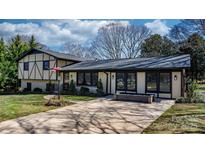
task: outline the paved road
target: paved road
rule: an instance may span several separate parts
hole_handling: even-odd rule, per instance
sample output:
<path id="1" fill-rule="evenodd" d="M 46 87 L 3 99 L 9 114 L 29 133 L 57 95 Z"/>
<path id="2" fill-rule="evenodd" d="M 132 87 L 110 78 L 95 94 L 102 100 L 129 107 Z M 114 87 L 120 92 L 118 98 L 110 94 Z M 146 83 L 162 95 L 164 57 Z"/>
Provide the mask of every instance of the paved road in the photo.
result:
<path id="1" fill-rule="evenodd" d="M 63 133 L 140 133 L 149 125 L 155 120 L 165 111 L 173 105 L 173 101 L 164 101 L 160 103 L 147 104 L 139 103 L 112 101 L 104 98 L 76 104 L 58 109 L 46 112 L 31 115 L 11 120 L 5 121 L 0 123 L 0 133 Z"/>

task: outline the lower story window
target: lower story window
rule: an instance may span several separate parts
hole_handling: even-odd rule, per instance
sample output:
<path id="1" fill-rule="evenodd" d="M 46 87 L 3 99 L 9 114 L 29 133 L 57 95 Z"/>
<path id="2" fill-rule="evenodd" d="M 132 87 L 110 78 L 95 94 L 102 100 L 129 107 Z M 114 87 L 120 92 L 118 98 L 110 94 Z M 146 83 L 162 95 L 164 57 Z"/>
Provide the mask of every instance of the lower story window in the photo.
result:
<path id="1" fill-rule="evenodd" d="M 127 76 L 127 90 L 135 90 L 136 88 L 136 78 L 135 73 L 128 73 Z"/>
<path id="2" fill-rule="evenodd" d="M 146 82 L 147 88 L 146 86 L 147 92 L 167 93 L 170 93 L 171 91 L 171 76 L 169 72 L 159 72 L 161 73 L 155 72 L 147 72 L 146 75 Z"/>
<path id="3" fill-rule="evenodd" d="M 63 88 L 64 90 L 68 90 L 69 86 L 69 73 L 67 72 L 68 73 L 64 73 L 63 81 L 64 79 L 63 83 L 64 81 Z"/>
<path id="4" fill-rule="evenodd" d="M 80 85 L 97 86 L 95 85 L 97 85 L 98 77 L 98 73 L 96 72 L 78 72 L 77 75 L 77 84 Z"/>
<path id="5" fill-rule="evenodd" d="M 171 90 L 171 86 L 170 81 L 171 83 L 171 77 L 170 73 L 160 73 L 160 87 L 159 88 L 160 92 L 165 92 L 169 93 Z"/>
<path id="6" fill-rule="evenodd" d="M 150 92 L 156 92 L 157 90 L 157 73 L 155 72 L 147 72 L 146 77 L 147 87 L 147 91 Z"/>
<path id="7" fill-rule="evenodd" d="M 117 86 L 117 90 L 133 91 L 137 90 L 136 89 L 136 73 L 128 72 L 118 72 L 116 76 Z"/>
<path id="8" fill-rule="evenodd" d="M 117 79 L 116 78 L 117 82 L 117 90 L 125 90 L 125 73 L 117 73 L 116 77 Z"/>

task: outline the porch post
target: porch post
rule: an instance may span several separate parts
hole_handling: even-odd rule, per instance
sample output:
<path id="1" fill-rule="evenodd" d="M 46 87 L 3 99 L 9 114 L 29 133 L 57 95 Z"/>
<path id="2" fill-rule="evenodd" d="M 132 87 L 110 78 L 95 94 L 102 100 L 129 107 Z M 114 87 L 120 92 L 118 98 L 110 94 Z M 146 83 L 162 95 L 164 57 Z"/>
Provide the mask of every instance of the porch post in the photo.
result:
<path id="1" fill-rule="evenodd" d="M 184 97 L 185 95 L 184 96 L 186 87 L 185 80 L 186 77 L 185 70 L 184 68 L 181 73 L 182 73 L 181 76 L 182 80 L 181 83 L 182 81 L 181 86 L 182 86 L 181 89 L 181 96 Z"/>

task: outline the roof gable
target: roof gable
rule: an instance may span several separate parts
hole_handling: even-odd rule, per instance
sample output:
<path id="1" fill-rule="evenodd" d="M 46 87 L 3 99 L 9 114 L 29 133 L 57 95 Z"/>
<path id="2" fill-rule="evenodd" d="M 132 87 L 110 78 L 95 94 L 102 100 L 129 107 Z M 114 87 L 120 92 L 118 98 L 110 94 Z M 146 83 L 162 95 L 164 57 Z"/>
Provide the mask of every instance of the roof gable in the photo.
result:
<path id="1" fill-rule="evenodd" d="M 33 53 L 45 53 L 54 57 L 58 59 L 67 60 L 79 62 L 87 60 L 83 58 L 80 58 L 76 56 L 69 54 L 68 54 L 57 52 L 50 50 L 34 49 L 30 49 L 32 50 L 29 50 L 25 52 L 24 52 L 15 60 L 18 61 L 27 55 Z"/>

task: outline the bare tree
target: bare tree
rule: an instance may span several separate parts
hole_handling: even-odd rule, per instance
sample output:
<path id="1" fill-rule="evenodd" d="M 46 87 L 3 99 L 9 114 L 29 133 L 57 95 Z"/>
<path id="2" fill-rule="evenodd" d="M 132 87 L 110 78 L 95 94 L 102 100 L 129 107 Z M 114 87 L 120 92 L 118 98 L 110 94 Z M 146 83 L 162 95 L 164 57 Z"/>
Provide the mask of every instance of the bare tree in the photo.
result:
<path id="1" fill-rule="evenodd" d="M 102 27 L 98 30 L 98 34 L 94 41 L 92 43 L 92 49 L 98 54 L 100 58 L 105 59 L 117 59 L 121 58 L 121 54 L 122 42 L 121 38 L 122 30 L 122 25 L 116 24 L 110 24 L 103 27 Z"/>
<path id="2" fill-rule="evenodd" d="M 136 57 L 139 53 L 140 51 L 140 47 L 143 41 L 150 35 L 150 31 L 145 27 L 138 26 L 134 25 L 125 25 L 117 23 L 118 24 L 114 23 L 107 25 L 99 29 L 97 37 L 95 39 L 92 44 L 92 49 L 103 59 L 117 59 L 125 57 L 126 58 L 132 58 Z"/>
<path id="3" fill-rule="evenodd" d="M 140 52 L 141 48 L 141 45 L 148 36 L 150 36 L 150 32 L 146 27 L 142 26 L 129 25 L 125 27 L 123 27 L 122 40 L 123 45 L 122 50 L 122 52 L 126 58 L 134 58 L 138 56 Z"/>
<path id="4" fill-rule="evenodd" d="M 92 53 L 92 50 L 90 50 L 90 47 L 86 47 L 77 42 L 68 42 L 64 44 L 63 51 L 66 53 L 68 53 L 79 57 L 93 59 L 95 58 L 95 54 Z"/>
<path id="5" fill-rule="evenodd" d="M 170 32 L 169 35 L 170 38 L 175 41 L 183 41 L 189 37 L 191 35 L 195 33 L 199 34 L 203 36 L 205 36 L 205 19 L 183 19 L 185 20 L 181 20 L 181 22 L 173 27 Z"/>

